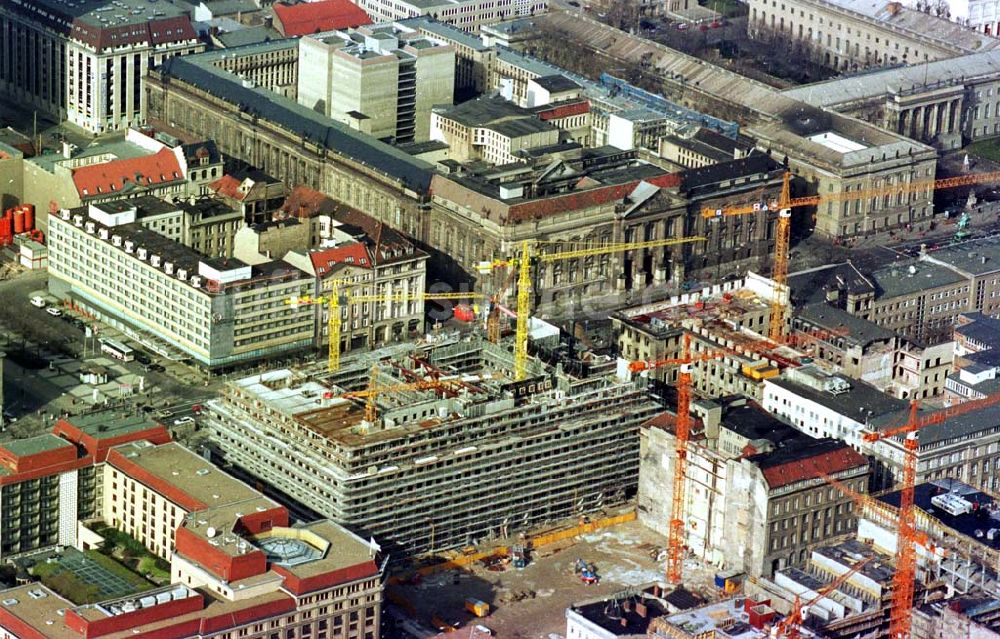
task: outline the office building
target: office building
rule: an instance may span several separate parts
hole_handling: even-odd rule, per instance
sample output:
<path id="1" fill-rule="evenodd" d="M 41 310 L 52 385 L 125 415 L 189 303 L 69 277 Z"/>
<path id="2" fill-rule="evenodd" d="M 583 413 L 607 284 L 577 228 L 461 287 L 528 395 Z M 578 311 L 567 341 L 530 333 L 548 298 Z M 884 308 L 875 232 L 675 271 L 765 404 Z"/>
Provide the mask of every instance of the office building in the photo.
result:
<path id="1" fill-rule="evenodd" d="M 0 86 L 7 98 L 44 111 L 59 119 L 65 119 L 93 134 L 125 129 L 146 122 L 146 95 L 141 83 L 146 71 L 167 58 L 203 50 L 188 16 L 179 6 L 167 3 L 154 6 L 141 0 L 88 2 L 79 6 L 53 0 L 10 2 L 0 6 Z"/>
<path id="2" fill-rule="evenodd" d="M 70 299 L 104 321 L 125 330 L 148 335 L 170 347 L 179 357 L 189 358 L 199 365 L 214 369 L 310 348 L 313 337 L 313 319 L 297 314 L 287 303 L 288 298 L 313 293 L 313 276 L 285 262 L 275 261 L 250 266 L 236 259 L 208 257 L 138 224 L 136 208 L 91 206 L 62 210 L 49 220 L 49 290 L 58 297 Z"/>
<path id="3" fill-rule="evenodd" d="M 430 113 L 432 107 L 452 104 L 455 84 L 455 52 L 450 46 L 410 31 L 403 31 L 390 24 L 381 24 L 344 31 L 335 31 L 306 36 L 299 40 L 299 70 L 298 103 L 354 129 L 381 139 L 391 139 L 397 142 L 425 141 L 429 139 Z"/>
<path id="4" fill-rule="evenodd" d="M 525 162 L 524 152 L 534 149 L 554 146 L 562 140 L 559 128 L 498 96 L 491 95 L 468 101 L 453 107 L 439 107 L 432 112 L 430 118 L 430 138 L 444 142 L 449 146 L 448 158 L 463 163 L 480 160 L 492 165 L 504 165 Z"/>

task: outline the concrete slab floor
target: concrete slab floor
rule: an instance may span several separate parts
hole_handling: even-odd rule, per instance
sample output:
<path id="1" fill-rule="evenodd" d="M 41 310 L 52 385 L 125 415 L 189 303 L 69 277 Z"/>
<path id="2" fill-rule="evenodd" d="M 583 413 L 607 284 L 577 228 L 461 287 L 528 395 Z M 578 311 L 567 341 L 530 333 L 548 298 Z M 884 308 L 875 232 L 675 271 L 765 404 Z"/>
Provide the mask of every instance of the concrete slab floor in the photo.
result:
<path id="1" fill-rule="evenodd" d="M 417 621 L 431 629 L 435 613 L 447 621 L 461 621 L 466 625 L 479 623 L 491 629 L 497 637 L 517 639 L 550 639 L 550 635 L 565 635 L 565 611 L 572 603 L 614 595 L 629 586 L 637 586 L 663 579 L 664 563 L 654 558 L 665 545 L 665 538 L 636 522 L 626 524 L 582 536 L 534 551 L 530 565 L 521 570 L 510 568 L 502 572 L 492 572 L 478 562 L 466 570 L 453 570 L 429 576 L 417 585 L 389 586 L 392 591 L 411 603 L 417 611 Z M 716 600 L 720 595 L 713 585 L 714 569 L 689 560 L 685 566 L 685 586 L 709 600 Z M 601 579 L 597 585 L 584 585 L 573 570 L 578 558 L 594 564 Z M 464 601 L 468 596 L 490 603 L 492 613 L 486 618 L 474 621 L 464 609 Z"/>

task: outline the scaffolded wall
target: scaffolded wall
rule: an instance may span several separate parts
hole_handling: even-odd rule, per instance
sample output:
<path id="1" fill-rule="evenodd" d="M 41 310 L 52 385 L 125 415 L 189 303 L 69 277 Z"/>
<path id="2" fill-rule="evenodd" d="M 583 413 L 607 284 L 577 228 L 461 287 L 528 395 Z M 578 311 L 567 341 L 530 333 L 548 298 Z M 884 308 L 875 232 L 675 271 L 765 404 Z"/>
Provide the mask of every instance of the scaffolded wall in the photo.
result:
<path id="1" fill-rule="evenodd" d="M 439 399 L 428 403 L 437 410 L 418 422 L 348 436 L 321 438 L 292 419 L 287 419 L 232 391 L 212 406 L 209 424 L 212 439 L 227 461 L 268 482 L 319 513 L 377 540 L 399 556 L 459 547 L 485 539 L 509 537 L 518 531 L 581 514 L 593 514 L 635 498 L 638 473 L 638 425 L 660 410 L 638 384 L 617 382 L 612 376 L 578 381 L 550 368 L 542 377 L 552 381 L 552 389 L 518 401 L 501 394 L 474 402 Z M 508 354 L 487 343 L 470 342 L 428 355 L 443 367 L 488 369 Z"/>

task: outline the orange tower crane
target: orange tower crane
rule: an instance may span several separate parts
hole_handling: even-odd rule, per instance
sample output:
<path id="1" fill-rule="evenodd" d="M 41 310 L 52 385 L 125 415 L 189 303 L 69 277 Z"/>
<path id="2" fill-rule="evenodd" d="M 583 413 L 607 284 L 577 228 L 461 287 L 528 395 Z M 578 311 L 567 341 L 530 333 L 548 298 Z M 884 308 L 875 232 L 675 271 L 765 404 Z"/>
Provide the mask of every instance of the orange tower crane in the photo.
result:
<path id="1" fill-rule="evenodd" d="M 896 571 L 894 575 L 889 634 L 889 639 L 911 639 L 911 616 L 916 574 L 916 550 L 914 544 L 920 542 L 920 536 L 916 530 L 914 504 L 914 492 L 917 470 L 918 430 L 927 426 L 942 423 L 951 417 L 974 411 L 1000 403 L 1000 393 L 978 400 L 967 402 L 922 416 L 918 414 L 918 401 L 911 402 L 909 417 L 905 424 L 885 430 L 864 432 L 863 440 L 871 443 L 900 436 L 904 436 L 903 478 L 901 484 L 896 559 Z"/>
<path id="2" fill-rule="evenodd" d="M 678 397 L 675 424 L 675 461 L 672 488 L 672 500 L 668 536 L 666 575 L 669 582 L 676 584 L 680 583 L 682 575 L 685 528 L 684 521 L 686 482 L 687 448 L 690 437 L 691 364 L 717 359 L 727 354 L 723 351 L 713 351 L 701 353 L 693 356 L 690 351 L 690 334 L 685 332 L 682 339 L 682 357 L 648 361 L 644 360 L 633 361 L 629 365 L 629 370 L 634 373 L 671 365 L 679 365 L 680 369 L 677 384 Z"/>
<path id="3" fill-rule="evenodd" d="M 651 360 L 638 360 L 628 363 L 630 372 L 636 373 L 666 366 L 679 365 L 680 369 L 676 386 L 678 395 L 675 429 L 675 461 L 672 488 L 671 516 L 669 521 L 666 571 L 668 582 L 676 584 L 681 582 L 685 539 L 684 513 L 685 509 L 687 449 L 690 438 L 691 364 L 709 361 L 732 355 L 744 356 L 740 349 L 751 352 L 765 352 L 775 348 L 774 343 L 764 340 L 759 344 L 740 344 L 738 349 L 721 348 L 692 355 L 690 351 L 691 334 L 685 330 L 682 340 L 682 357 Z"/>
<path id="4" fill-rule="evenodd" d="M 771 637 L 789 639 L 800 639 L 801 634 L 799 629 L 804 620 L 804 611 L 844 584 L 848 579 L 860 570 L 875 557 L 867 557 L 853 564 L 849 570 L 840 575 L 832 582 L 817 591 L 818 595 L 803 605 L 797 595 L 791 612 L 774 626 L 771 633 Z"/>
<path id="5" fill-rule="evenodd" d="M 791 212 L 793 208 L 819 205 L 823 203 L 880 198 L 891 200 L 894 195 L 900 202 L 902 197 L 921 192 L 929 194 L 933 191 L 996 182 L 1000 181 L 1000 171 L 940 179 L 918 180 L 871 188 L 792 198 L 790 194 L 791 173 L 787 170 L 783 177 L 782 188 L 778 199 L 749 205 L 729 205 L 719 208 L 703 208 L 701 217 L 708 219 L 752 214 L 765 210 L 777 210 L 779 215 L 775 235 L 775 251 L 772 278 L 775 283 L 775 294 L 772 300 L 769 329 L 769 338 L 779 343 L 783 334 L 788 296 L 787 282 L 790 241 Z"/>

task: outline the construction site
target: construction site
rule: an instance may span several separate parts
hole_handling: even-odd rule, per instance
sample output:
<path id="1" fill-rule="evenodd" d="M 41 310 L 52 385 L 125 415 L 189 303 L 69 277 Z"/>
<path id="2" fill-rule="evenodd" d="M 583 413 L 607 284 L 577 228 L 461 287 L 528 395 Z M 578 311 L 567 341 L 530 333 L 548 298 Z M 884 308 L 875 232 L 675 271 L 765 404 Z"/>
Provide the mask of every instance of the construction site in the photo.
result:
<path id="1" fill-rule="evenodd" d="M 229 382 L 220 399 L 210 403 L 211 416 L 206 421 L 215 449 L 228 464 L 237 466 L 314 511 L 376 538 L 396 559 L 493 540 L 516 539 L 519 532 L 569 518 L 592 516 L 634 500 L 638 479 L 638 425 L 662 410 L 640 383 L 617 380 L 611 359 L 549 364 L 530 358 L 525 379 L 516 382 L 510 352 L 476 337 L 421 344 L 402 344 L 352 358 L 335 372 L 276 370 Z"/>

